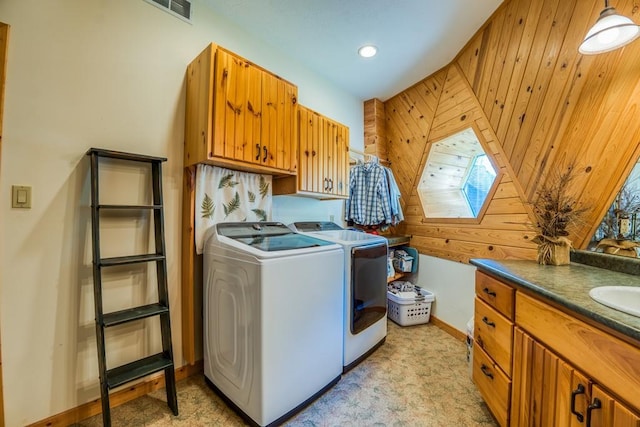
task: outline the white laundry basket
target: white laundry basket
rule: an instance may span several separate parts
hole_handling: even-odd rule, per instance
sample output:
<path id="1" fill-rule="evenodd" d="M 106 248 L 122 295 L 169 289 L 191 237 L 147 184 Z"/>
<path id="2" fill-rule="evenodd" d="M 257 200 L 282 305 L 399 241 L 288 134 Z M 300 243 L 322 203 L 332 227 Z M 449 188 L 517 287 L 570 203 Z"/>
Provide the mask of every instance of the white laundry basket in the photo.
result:
<path id="1" fill-rule="evenodd" d="M 421 288 L 419 291 L 424 298 L 417 301 L 415 292 L 401 292 L 397 293 L 387 292 L 387 299 L 388 317 L 395 322 L 402 326 L 414 325 L 428 323 L 430 318 L 431 308 L 432 303 L 435 299 L 434 293 Z"/>

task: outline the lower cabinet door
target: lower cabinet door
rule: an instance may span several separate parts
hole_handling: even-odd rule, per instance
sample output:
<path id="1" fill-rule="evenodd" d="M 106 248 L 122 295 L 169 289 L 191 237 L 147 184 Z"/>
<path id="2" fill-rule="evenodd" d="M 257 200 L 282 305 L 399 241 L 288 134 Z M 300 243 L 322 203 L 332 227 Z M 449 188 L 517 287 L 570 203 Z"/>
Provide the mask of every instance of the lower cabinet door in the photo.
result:
<path id="1" fill-rule="evenodd" d="M 509 407 L 511 387 L 511 381 L 502 371 L 499 367 L 485 352 L 476 342 L 474 342 L 473 357 L 473 380 L 487 405 L 501 426 L 509 426 Z"/>
<path id="2" fill-rule="evenodd" d="M 585 426 L 589 398 L 590 384 L 586 377 L 558 357 L 519 328 L 515 328 L 514 337 L 513 389 L 511 409 L 511 426 L 531 426 L 548 427 Z"/>
<path id="3" fill-rule="evenodd" d="M 597 385 L 592 385 L 592 398 L 588 410 L 586 427 L 636 427 L 640 426 L 640 414 L 633 412 L 615 399 Z"/>

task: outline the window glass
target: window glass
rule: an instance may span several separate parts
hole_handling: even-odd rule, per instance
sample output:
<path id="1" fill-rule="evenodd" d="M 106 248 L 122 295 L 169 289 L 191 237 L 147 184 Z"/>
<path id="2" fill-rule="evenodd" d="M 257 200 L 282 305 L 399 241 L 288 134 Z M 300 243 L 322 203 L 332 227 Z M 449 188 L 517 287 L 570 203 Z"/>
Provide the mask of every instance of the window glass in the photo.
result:
<path id="1" fill-rule="evenodd" d="M 497 182 L 497 172 L 473 128 L 470 127 L 431 144 L 422 174 L 417 189 L 425 218 L 478 218 L 492 188 Z"/>
<path id="2" fill-rule="evenodd" d="M 496 173 L 486 154 L 476 156 L 462 190 L 465 194 L 470 208 L 474 217 L 477 217 L 487 197 L 496 177 Z"/>

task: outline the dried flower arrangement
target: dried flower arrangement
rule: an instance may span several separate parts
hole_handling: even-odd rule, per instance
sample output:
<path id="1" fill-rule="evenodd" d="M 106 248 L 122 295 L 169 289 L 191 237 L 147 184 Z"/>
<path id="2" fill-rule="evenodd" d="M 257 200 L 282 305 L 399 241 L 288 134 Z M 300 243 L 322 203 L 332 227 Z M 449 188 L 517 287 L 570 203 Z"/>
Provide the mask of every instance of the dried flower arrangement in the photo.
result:
<path id="1" fill-rule="evenodd" d="M 640 210 L 640 195 L 628 188 L 627 182 L 625 183 L 617 195 L 602 221 L 600 225 L 596 231 L 595 236 L 600 239 L 597 244 L 596 249 L 602 249 L 605 253 L 637 258 L 638 254 L 636 248 L 640 247 L 639 237 L 639 231 L 636 223 Z"/>
<path id="2" fill-rule="evenodd" d="M 569 165 L 566 171 L 550 178 L 537 193 L 537 198 L 532 204 L 536 222 L 536 227 L 539 233 L 533 240 L 538 246 L 538 263 L 543 264 L 561 265 L 569 263 L 569 252 L 572 246 L 571 242 L 568 238 L 571 229 L 577 226 L 586 208 L 578 208 L 577 200 L 569 191 L 571 181 L 575 178 L 574 165 Z"/>

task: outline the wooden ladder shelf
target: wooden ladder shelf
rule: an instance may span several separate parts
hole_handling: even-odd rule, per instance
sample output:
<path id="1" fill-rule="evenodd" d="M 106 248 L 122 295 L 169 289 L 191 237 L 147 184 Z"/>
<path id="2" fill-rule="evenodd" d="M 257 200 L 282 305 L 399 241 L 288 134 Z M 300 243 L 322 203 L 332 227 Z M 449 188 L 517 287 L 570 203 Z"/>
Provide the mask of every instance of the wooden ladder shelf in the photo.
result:
<path id="1" fill-rule="evenodd" d="M 103 426 L 111 426 L 109 391 L 116 387 L 151 374 L 164 370 L 166 394 L 168 404 L 174 415 L 178 415 L 178 409 L 171 335 L 164 226 L 162 187 L 162 164 L 167 158 L 156 157 L 92 148 L 87 153 L 91 160 L 91 202 L 94 294 L 96 332 L 102 406 Z M 155 263 L 158 289 L 158 302 L 107 313 L 103 313 L 102 278 L 104 269 L 109 267 L 150 262 Z M 102 258 L 100 254 L 100 226 L 101 212 L 112 211 L 135 214 L 147 210 L 152 211 L 155 243 L 155 253 L 139 255 Z M 124 162 L 139 162 L 151 164 L 152 186 L 152 205 L 132 205 L 100 204 L 99 191 L 99 167 L 101 158 L 108 158 Z M 159 316 L 162 342 L 162 352 L 109 369 L 106 362 L 106 351 L 105 332 L 107 328 L 152 317 Z"/>

